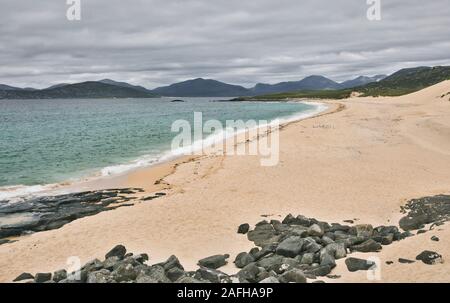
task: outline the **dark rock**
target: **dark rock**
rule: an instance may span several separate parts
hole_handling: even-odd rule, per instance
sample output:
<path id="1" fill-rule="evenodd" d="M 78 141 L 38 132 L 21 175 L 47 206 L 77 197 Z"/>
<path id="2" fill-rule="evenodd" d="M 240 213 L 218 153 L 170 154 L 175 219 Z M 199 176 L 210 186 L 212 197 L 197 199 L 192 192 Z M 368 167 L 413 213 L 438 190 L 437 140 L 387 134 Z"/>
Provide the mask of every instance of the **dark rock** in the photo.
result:
<path id="1" fill-rule="evenodd" d="M 165 269 L 163 270 L 168 271 L 174 268 L 177 268 L 183 271 L 184 271 L 184 267 L 181 264 L 179 260 L 176 256 L 172 255 L 168 260 L 161 264 L 160 265 Z"/>
<path id="2" fill-rule="evenodd" d="M 346 248 L 344 243 L 330 243 L 332 244 L 328 244 L 325 248 L 325 251 L 336 259 L 336 260 L 344 258 L 348 255 L 347 254 Z"/>
<path id="3" fill-rule="evenodd" d="M 261 250 L 255 253 L 250 253 L 253 257 L 254 255 L 255 260 L 258 260 L 264 257 L 274 253 L 276 252 L 277 245 L 276 243 L 272 243 L 272 244 L 264 246 Z"/>
<path id="4" fill-rule="evenodd" d="M 199 280 L 203 280 L 208 281 L 212 283 L 222 283 L 225 281 L 229 281 L 229 276 L 226 274 L 220 271 L 213 269 L 202 267 L 201 267 L 196 271 L 196 275 L 193 277 Z"/>
<path id="5" fill-rule="evenodd" d="M 159 265 L 154 265 L 152 266 L 144 266 L 140 267 L 135 270 L 137 273 L 137 280 L 138 280 L 142 281 L 140 283 L 144 283 L 143 281 L 146 280 L 157 281 L 152 283 L 170 283 L 171 281 L 167 276 L 163 266 Z M 132 274 L 131 270 L 130 273 Z"/>
<path id="6" fill-rule="evenodd" d="M 420 230 L 417 232 L 417 235 L 423 234 L 428 232 L 425 230 Z"/>
<path id="7" fill-rule="evenodd" d="M 115 256 L 108 258 L 104 261 L 102 265 L 105 269 L 112 270 L 119 265 L 120 261 L 119 257 Z"/>
<path id="8" fill-rule="evenodd" d="M 203 282 L 192 277 L 186 276 L 184 277 L 183 277 L 176 281 L 176 283 L 185 284 L 190 284 L 203 283 Z"/>
<path id="9" fill-rule="evenodd" d="M 432 238 L 431 236 L 431 240 L 437 242 L 441 240 L 436 236 L 433 236 Z"/>
<path id="10" fill-rule="evenodd" d="M 21 274 L 14 279 L 13 282 L 17 282 L 27 280 L 34 280 L 34 276 L 32 274 L 28 273 L 23 273 Z"/>
<path id="11" fill-rule="evenodd" d="M 243 268 L 249 264 L 253 262 L 255 262 L 255 258 L 252 255 L 245 252 L 238 254 L 234 262 L 237 268 Z"/>
<path id="12" fill-rule="evenodd" d="M 279 281 L 282 283 L 305 283 L 308 281 L 307 280 L 303 272 L 304 271 L 302 271 L 298 269 L 293 269 L 284 273 L 279 277 Z"/>
<path id="13" fill-rule="evenodd" d="M 110 251 L 105 255 L 105 259 L 107 259 L 111 257 L 117 257 L 120 259 L 124 258 L 124 257 L 126 253 L 126 248 L 122 245 L 117 245 Z"/>
<path id="14" fill-rule="evenodd" d="M 401 228 L 406 231 L 421 229 L 427 224 L 433 223 L 436 224 L 440 224 L 449 220 L 450 218 L 450 195 L 438 195 L 431 197 L 426 197 L 409 201 L 406 206 L 402 208 L 405 213 L 408 212 L 406 216 L 401 219 L 399 223 Z"/>
<path id="15" fill-rule="evenodd" d="M 333 280 L 339 279 L 343 276 L 337 275 L 327 275 L 326 277 Z"/>
<path id="16" fill-rule="evenodd" d="M 320 255 L 320 265 L 323 266 L 329 266 L 332 268 L 336 267 L 336 264 L 334 256 L 331 255 L 324 249 Z"/>
<path id="17" fill-rule="evenodd" d="M 287 257 L 295 257 L 301 253 L 304 244 L 304 240 L 301 237 L 295 236 L 286 239 L 279 244 L 275 252 L 279 255 Z"/>
<path id="18" fill-rule="evenodd" d="M 295 217 L 291 214 L 289 214 L 282 222 L 283 224 L 292 225 L 298 225 L 308 227 L 311 225 L 311 220 L 301 215 Z"/>
<path id="19" fill-rule="evenodd" d="M 257 276 L 260 272 L 260 270 L 256 264 L 255 263 L 251 263 L 245 267 L 237 273 L 237 277 L 238 277 L 240 282 L 245 282 L 256 283 L 257 281 Z"/>
<path id="20" fill-rule="evenodd" d="M 313 236 L 321 237 L 323 236 L 325 232 L 323 228 L 321 226 L 317 224 L 312 224 L 308 229 L 308 233 L 309 235 L 315 237 Z"/>
<path id="21" fill-rule="evenodd" d="M 322 266 L 320 266 L 313 268 L 310 269 L 305 272 L 306 274 L 310 274 L 314 276 L 321 277 L 329 275 L 331 273 L 332 269 L 330 266 L 326 265 Z"/>
<path id="22" fill-rule="evenodd" d="M 55 272 L 54 271 L 53 277 L 53 281 L 55 282 L 59 282 L 65 279 L 67 279 L 67 272 L 64 268 L 63 270 L 59 270 Z"/>
<path id="23" fill-rule="evenodd" d="M 366 252 L 377 252 L 381 250 L 382 248 L 382 246 L 378 243 L 371 239 L 369 239 L 361 244 L 352 246 L 351 248 L 353 251 Z"/>
<path id="24" fill-rule="evenodd" d="M 178 280 L 185 275 L 185 272 L 179 268 L 178 267 L 174 267 L 165 272 L 167 276 L 172 282 L 174 282 Z"/>
<path id="25" fill-rule="evenodd" d="M 386 261 L 386 264 L 388 265 L 392 265 L 395 263 L 392 261 Z"/>
<path id="26" fill-rule="evenodd" d="M 217 269 L 227 264 L 227 260 L 229 257 L 229 255 L 227 254 L 225 255 L 216 255 L 199 260 L 198 265 L 204 267 L 212 269 Z"/>
<path id="27" fill-rule="evenodd" d="M 256 246 L 262 247 L 270 244 L 276 242 L 279 238 L 279 237 L 276 233 L 275 229 L 273 227 L 270 223 L 262 223 L 262 222 L 258 224 L 260 225 L 256 225 L 255 229 L 247 233 L 247 237 L 250 241 L 254 242 Z"/>
<path id="28" fill-rule="evenodd" d="M 248 224 L 243 224 L 239 226 L 238 231 L 239 234 L 246 234 L 248 233 L 250 229 L 250 225 Z"/>
<path id="29" fill-rule="evenodd" d="M 282 268 L 281 267 L 283 263 L 283 257 L 279 255 L 273 255 L 261 259 L 256 263 L 258 266 L 264 268 L 267 272 L 273 271 L 277 273 L 278 274 L 282 272 Z"/>
<path id="30" fill-rule="evenodd" d="M 414 261 L 402 258 L 399 258 L 398 261 L 399 263 L 404 264 L 411 264 L 416 262 Z"/>
<path id="31" fill-rule="evenodd" d="M 443 263 L 443 260 L 441 255 L 436 252 L 428 251 L 424 251 L 416 257 L 416 260 L 421 261 L 426 264 L 429 265 L 434 265 L 439 263 Z"/>
<path id="32" fill-rule="evenodd" d="M 314 253 L 307 253 L 303 254 L 301 261 L 301 265 L 302 264 L 310 265 L 314 263 Z"/>
<path id="33" fill-rule="evenodd" d="M 34 281 L 37 283 L 43 283 L 51 280 L 52 276 L 52 274 L 50 273 L 37 273 L 35 276 Z"/>
<path id="34" fill-rule="evenodd" d="M 113 279 L 111 275 L 111 272 L 105 269 L 102 269 L 102 270 L 91 272 L 88 274 L 86 283 L 102 284 L 103 283 L 110 283 L 114 280 Z M 121 280 L 118 282 L 123 281 L 128 281 L 126 280 Z"/>
<path id="35" fill-rule="evenodd" d="M 136 261 L 142 264 L 148 261 L 149 259 L 149 258 L 148 254 L 142 253 L 144 254 L 139 254 L 132 257 L 136 260 Z"/>
<path id="36" fill-rule="evenodd" d="M 350 257 L 345 260 L 345 263 L 347 267 L 350 272 L 355 272 L 361 270 L 368 270 L 372 268 L 372 267 L 376 265 L 374 262 L 366 260 Z"/>
<path id="37" fill-rule="evenodd" d="M 121 282 L 132 281 L 136 279 L 138 275 L 138 273 L 135 269 L 131 264 L 123 263 L 119 265 L 118 265 L 116 269 L 112 272 L 113 279 L 117 282 Z"/>

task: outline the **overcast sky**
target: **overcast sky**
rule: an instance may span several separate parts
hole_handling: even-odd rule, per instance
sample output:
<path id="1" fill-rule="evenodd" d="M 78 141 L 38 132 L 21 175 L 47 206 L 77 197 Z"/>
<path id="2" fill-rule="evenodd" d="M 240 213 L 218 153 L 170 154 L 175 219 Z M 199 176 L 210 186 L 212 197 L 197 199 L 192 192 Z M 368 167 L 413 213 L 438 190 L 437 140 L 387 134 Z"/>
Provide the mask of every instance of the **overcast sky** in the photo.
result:
<path id="1" fill-rule="evenodd" d="M 365 0 L 123 0 L 81 0 L 81 21 L 68 21 L 66 17 L 67 0 L 0 0 L 0 83 L 21 86 L 43 87 L 62 82 L 75 82 L 108 78 L 129 82 L 151 88 L 197 77 L 212 78 L 230 83 L 251 86 L 258 82 L 272 83 L 299 79 L 312 74 L 320 74 L 339 81 L 358 76 L 393 72 L 401 68 L 425 65 L 450 65 L 450 0 L 382 0 L 381 21 L 369 21 L 366 16 L 368 6 Z"/>

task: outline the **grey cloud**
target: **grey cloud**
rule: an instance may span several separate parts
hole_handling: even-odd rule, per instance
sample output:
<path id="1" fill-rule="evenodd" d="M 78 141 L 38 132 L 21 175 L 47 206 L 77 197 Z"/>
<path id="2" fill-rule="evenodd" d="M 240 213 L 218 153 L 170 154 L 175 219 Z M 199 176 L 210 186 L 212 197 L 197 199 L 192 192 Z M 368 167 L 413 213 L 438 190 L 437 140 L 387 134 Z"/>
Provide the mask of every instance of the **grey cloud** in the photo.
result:
<path id="1" fill-rule="evenodd" d="M 392 72 L 405 66 L 450 64 L 450 43 L 448 39 L 450 32 L 450 4 L 448 0 L 422 1 L 382 0 L 382 21 L 372 23 L 366 19 L 366 0 L 255 0 L 251 1 L 231 0 L 98 0 L 92 1 L 82 0 L 82 19 L 79 23 L 66 21 L 66 1 L 58 0 L 24 1 L 3 0 L 0 4 L 0 82 L 13 85 L 43 87 L 57 83 L 100 79 L 106 77 L 152 87 L 196 77 L 208 77 L 228 82 L 250 86 L 258 82 L 272 82 L 296 80 L 311 74 L 322 74 L 336 80 L 343 80 L 357 76 Z"/>

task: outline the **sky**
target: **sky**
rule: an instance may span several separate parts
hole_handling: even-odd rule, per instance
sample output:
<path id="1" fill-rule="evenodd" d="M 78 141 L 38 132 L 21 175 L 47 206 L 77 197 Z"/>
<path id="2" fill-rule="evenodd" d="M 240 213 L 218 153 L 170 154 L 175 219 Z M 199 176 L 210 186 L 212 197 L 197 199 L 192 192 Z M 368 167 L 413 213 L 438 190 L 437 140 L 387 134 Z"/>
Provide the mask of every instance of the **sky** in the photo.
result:
<path id="1" fill-rule="evenodd" d="M 342 81 L 361 75 L 390 74 L 402 68 L 420 66 L 450 65 L 450 0 L 381 0 L 381 21 L 372 21 L 367 18 L 367 11 L 371 6 L 364 0 L 121 0 L 81 0 L 81 21 L 68 21 L 66 13 L 69 6 L 65 0 L 0 0 L 0 83 L 17 86 L 42 88 L 59 83 L 70 83 L 108 78 L 152 88 L 198 77 L 209 78 L 250 87 L 257 83 L 275 83 L 283 81 L 299 80 L 308 75 L 324 75 L 336 81 Z"/>

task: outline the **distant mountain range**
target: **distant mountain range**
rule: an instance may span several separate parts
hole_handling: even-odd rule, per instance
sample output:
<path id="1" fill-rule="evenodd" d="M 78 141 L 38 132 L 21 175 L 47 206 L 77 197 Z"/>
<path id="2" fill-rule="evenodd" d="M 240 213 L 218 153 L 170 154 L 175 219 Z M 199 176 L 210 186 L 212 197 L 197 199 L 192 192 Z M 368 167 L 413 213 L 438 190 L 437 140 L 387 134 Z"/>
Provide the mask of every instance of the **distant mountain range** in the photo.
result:
<path id="1" fill-rule="evenodd" d="M 84 98 L 88 99 L 95 98 L 146 98 L 155 97 L 154 94 L 138 90 L 138 89 L 108 84 L 96 81 L 90 81 L 74 84 L 58 85 L 42 90 L 33 90 L 33 91 L 21 89 L 17 90 L 0 90 L 0 99 L 63 99 Z"/>
<path id="2" fill-rule="evenodd" d="M 23 99 L 86 98 L 149 98 L 161 96 L 178 97 L 212 97 L 255 96 L 307 91 L 340 91 L 352 89 L 365 93 L 376 94 L 378 89 L 380 92 L 389 90 L 393 94 L 429 86 L 450 78 L 450 67 L 420 67 L 416 68 L 404 69 L 389 76 L 377 75 L 372 77 L 362 76 L 339 83 L 325 77 L 317 75 L 309 76 L 299 81 L 282 82 L 275 84 L 269 84 L 259 83 L 252 88 L 246 88 L 242 86 L 229 84 L 209 79 L 197 78 L 150 90 L 144 87 L 107 79 L 71 84 L 62 83 L 40 90 L 28 88 L 24 89 L 0 84 L 0 99 Z"/>

